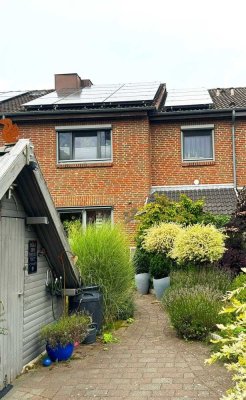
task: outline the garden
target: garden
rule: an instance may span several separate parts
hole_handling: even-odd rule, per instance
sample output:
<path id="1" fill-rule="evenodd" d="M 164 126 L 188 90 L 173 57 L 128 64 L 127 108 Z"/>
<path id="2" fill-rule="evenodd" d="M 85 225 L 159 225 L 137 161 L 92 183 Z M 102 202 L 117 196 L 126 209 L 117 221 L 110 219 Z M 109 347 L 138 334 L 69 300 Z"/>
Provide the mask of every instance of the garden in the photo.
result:
<path id="1" fill-rule="evenodd" d="M 200 340 L 208 343 L 213 342 L 213 352 L 207 363 L 211 364 L 219 360 L 225 363 L 226 368 L 233 373 L 234 386 L 222 399 L 235 400 L 244 398 L 246 389 L 246 276 L 245 272 L 246 260 L 246 201 L 243 193 L 236 212 L 232 217 L 214 215 L 204 211 L 204 201 L 194 201 L 182 195 L 179 202 L 174 202 L 163 196 L 157 196 L 155 201 L 144 206 L 136 215 L 137 224 L 136 249 L 133 258 L 129 257 L 129 242 L 123 226 L 104 223 L 98 228 L 91 224 L 84 230 L 79 221 L 68 222 L 65 226 L 72 251 L 76 256 L 83 285 L 88 288 L 99 288 L 102 303 L 103 317 L 99 328 L 89 313 L 80 312 L 69 314 L 69 308 L 60 320 L 43 328 L 40 336 L 48 343 L 50 360 L 67 360 L 72 354 L 74 343 L 91 343 L 96 340 L 96 332 L 106 342 L 114 342 L 114 329 L 121 326 L 123 321 L 134 322 L 134 299 L 136 288 L 143 295 L 153 291 L 162 308 L 168 313 L 171 324 L 177 335 L 184 340 Z M 59 351 L 67 344 L 72 344 L 63 358 Z"/>
<path id="2" fill-rule="evenodd" d="M 137 288 L 143 294 L 148 293 L 149 287 L 153 287 L 155 293 L 163 308 L 169 315 L 170 321 L 178 336 L 186 340 L 200 340 L 209 342 L 212 338 L 215 350 L 210 359 L 206 361 L 209 365 L 218 360 L 224 361 L 226 368 L 233 373 L 234 386 L 222 399 L 241 399 L 246 398 L 246 271 L 246 244 L 245 240 L 246 228 L 246 210 L 245 193 L 241 192 L 236 213 L 231 217 L 213 215 L 203 210 L 203 200 L 194 202 L 182 194 L 179 202 L 174 202 L 163 196 L 157 196 L 155 202 L 147 204 L 136 216 L 139 222 L 137 236 L 137 246 L 134 258 Z"/>

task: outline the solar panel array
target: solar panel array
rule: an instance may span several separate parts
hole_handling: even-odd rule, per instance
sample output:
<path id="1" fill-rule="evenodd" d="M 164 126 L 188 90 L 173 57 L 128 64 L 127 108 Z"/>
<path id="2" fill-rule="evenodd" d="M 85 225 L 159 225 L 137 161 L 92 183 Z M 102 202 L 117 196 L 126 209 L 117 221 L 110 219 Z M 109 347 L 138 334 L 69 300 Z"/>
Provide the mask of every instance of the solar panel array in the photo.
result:
<path id="1" fill-rule="evenodd" d="M 165 107 L 183 107 L 187 106 L 206 105 L 213 104 L 213 102 L 207 89 L 205 88 L 198 88 L 196 89 L 172 89 L 168 90 L 167 98 L 165 103 Z"/>
<path id="2" fill-rule="evenodd" d="M 7 100 L 11 100 L 11 99 L 24 94 L 28 92 L 26 91 L 8 91 L 4 92 L 0 92 L 0 103 L 5 101 Z"/>
<path id="3" fill-rule="evenodd" d="M 24 104 L 24 106 L 38 106 L 57 105 L 98 104 L 102 103 L 106 104 L 115 103 L 119 103 L 144 102 L 153 101 L 154 98 L 160 85 L 160 82 L 149 82 L 145 83 L 131 83 L 121 84 L 99 85 L 94 85 L 77 90 L 73 89 L 68 89 L 57 92 L 55 91 Z"/>

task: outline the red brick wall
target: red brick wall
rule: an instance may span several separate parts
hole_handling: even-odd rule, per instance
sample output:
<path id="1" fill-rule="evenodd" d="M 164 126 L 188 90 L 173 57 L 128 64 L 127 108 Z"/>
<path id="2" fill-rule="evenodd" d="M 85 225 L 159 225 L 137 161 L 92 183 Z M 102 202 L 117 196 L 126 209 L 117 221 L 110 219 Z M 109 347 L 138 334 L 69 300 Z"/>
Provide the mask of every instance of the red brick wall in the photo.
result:
<path id="1" fill-rule="evenodd" d="M 246 185 L 246 120 L 241 120 L 239 121 L 236 119 L 235 127 L 236 141 L 237 166 L 237 186 L 242 186 Z"/>
<path id="2" fill-rule="evenodd" d="M 55 126 L 66 125 L 62 122 L 26 125 L 18 124 L 21 132 L 21 137 L 31 138 L 35 148 L 36 155 L 54 201 L 57 207 L 88 206 L 114 206 L 114 221 L 126 221 L 129 233 L 134 233 L 135 227 L 133 216 L 138 208 L 143 205 L 150 189 L 150 154 L 149 123 L 147 117 L 134 119 L 96 122 L 100 124 L 112 124 L 113 152 L 113 162 L 96 164 L 56 165 L 56 135 Z M 77 121 L 74 125 L 80 125 Z M 88 121 L 84 124 L 89 125 Z"/>
<path id="3" fill-rule="evenodd" d="M 232 152 L 231 131 L 231 121 L 218 122 L 214 121 L 200 122 L 194 121 L 187 121 L 186 125 L 199 124 L 214 124 L 215 161 L 201 162 L 193 163 L 182 162 L 181 153 L 181 125 L 185 125 L 183 122 L 179 123 L 152 123 L 151 128 L 151 154 L 152 176 L 152 186 L 177 185 L 193 185 L 195 179 L 199 179 L 200 184 L 224 184 L 233 182 Z M 244 138 L 244 146 L 246 146 L 246 142 Z"/>

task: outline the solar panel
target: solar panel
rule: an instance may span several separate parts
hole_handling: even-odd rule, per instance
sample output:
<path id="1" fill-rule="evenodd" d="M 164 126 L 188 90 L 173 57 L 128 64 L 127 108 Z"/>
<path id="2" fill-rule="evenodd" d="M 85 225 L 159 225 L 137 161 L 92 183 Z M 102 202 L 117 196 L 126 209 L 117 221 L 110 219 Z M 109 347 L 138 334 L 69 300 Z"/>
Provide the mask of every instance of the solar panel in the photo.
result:
<path id="1" fill-rule="evenodd" d="M 8 91 L 6 92 L 0 92 L 0 103 L 11 99 L 24 94 L 28 92 L 26 91 Z"/>
<path id="2" fill-rule="evenodd" d="M 36 106 L 55 105 L 78 104 L 111 103 L 130 102 L 149 101 L 153 100 L 160 85 L 160 82 L 154 82 L 150 83 L 132 83 L 122 84 L 100 85 L 92 85 L 92 86 L 77 90 L 69 90 L 55 91 L 24 104 L 24 106 Z"/>
<path id="3" fill-rule="evenodd" d="M 213 104 L 213 102 L 207 89 L 205 88 L 197 88 L 195 89 L 172 89 L 168 90 L 167 98 L 165 103 L 165 107 L 175 107 L 202 105 L 206 105 Z"/>

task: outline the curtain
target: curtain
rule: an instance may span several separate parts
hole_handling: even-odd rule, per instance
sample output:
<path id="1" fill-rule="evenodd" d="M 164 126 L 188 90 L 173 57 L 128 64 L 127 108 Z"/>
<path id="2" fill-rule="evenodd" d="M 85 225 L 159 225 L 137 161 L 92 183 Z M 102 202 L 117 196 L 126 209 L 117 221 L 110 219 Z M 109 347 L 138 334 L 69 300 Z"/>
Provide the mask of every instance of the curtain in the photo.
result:
<path id="1" fill-rule="evenodd" d="M 196 131 L 198 132 L 190 131 L 183 131 L 183 159 L 186 160 L 212 159 L 213 157 L 212 138 L 212 134 L 211 130 L 201 131 Z"/>

